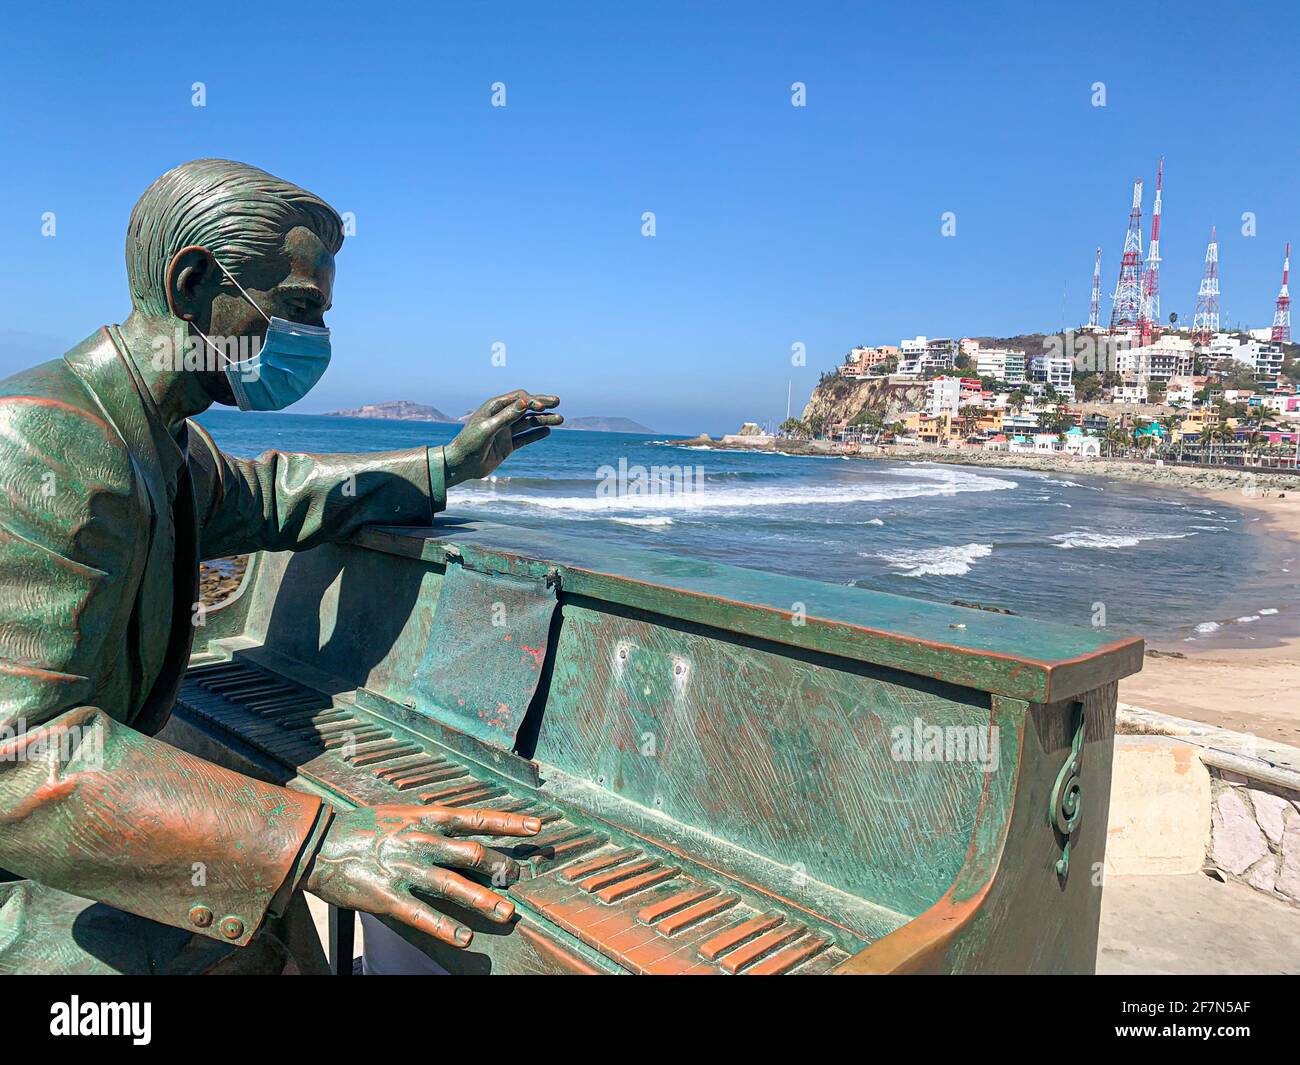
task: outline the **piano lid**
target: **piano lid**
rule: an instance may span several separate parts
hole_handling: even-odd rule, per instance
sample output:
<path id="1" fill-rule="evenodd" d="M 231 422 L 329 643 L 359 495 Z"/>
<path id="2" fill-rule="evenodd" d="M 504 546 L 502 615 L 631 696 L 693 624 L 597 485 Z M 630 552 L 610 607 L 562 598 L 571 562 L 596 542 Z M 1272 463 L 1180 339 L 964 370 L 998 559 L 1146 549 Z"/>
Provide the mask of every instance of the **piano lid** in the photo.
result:
<path id="1" fill-rule="evenodd" d="M 943 681 L 1038 703 L 1068 698 L 1141 670 L 1144 644 L 1141 638 L 1109 630 L 1070 626 L 720 564 L 469 519 L 446 518 L 431 529 L 371 528 L 360 531 L 353 542 L 370 549 L 439 563 L 457 559 L 469 570 L 557 581 L 564 591 L 870 664 L 907 670 Z"/>

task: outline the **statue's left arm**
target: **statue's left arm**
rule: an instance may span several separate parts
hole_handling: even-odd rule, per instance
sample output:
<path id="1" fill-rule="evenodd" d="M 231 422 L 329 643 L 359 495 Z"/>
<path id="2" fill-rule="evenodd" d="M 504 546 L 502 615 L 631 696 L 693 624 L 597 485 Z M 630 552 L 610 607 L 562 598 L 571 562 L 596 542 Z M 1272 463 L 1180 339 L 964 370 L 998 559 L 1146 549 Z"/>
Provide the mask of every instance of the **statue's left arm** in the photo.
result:
<path id="1" fill-rule="evenodd" d="M 254 459 L 239 459 L 220 451 L 207 433 L 191 422 L 190 458 L 199 509 L 200 550 L 204 559 L 258 551 L 306 550 L 319 544 L 343 540 L 365 524 L 426 525 L 445 507 L 447 480 L 443 448 L 418 448 L 387 452 L 321 455 L 268 451 Z"/>
<path id="2" fill-rule="evenodd" d="M 387 452 L 316 455 L 269 450 L 255 459 L 239 459 L 222 452 L 200 424 L 190 421 L 190 465 L 198 501 L 201 557 L 208 559 L 263 550 L 305 550 L 322 543 L 342 541 L 364 525 L 428 525 L 445 506 L 448 486 L 488 475 L 516 449 L 545 438 L 564 418 L 550 411 L 560 398 L 517 390 L 489 399 L 468 417 L 464 428 L 449 445 Z"/>

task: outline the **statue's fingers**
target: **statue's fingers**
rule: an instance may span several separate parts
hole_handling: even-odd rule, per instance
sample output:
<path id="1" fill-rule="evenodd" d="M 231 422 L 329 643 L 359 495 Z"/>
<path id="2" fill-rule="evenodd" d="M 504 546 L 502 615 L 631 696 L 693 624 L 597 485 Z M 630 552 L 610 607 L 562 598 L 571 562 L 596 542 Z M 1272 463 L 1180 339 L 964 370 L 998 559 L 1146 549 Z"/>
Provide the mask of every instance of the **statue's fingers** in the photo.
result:
<path id="1" fill-rule="evenodd" d="M 429 806 L 422 811 L 425 818 L 437 826 L 438 832 L 445 834 L 470 835 L 494 835 L 516 837 L 526 837 L 536 835 L 541 829 L 541 820 L 534 816 L 471 808 L 464 809 L 434 806 Z"/>
<path id="2" fill-rule="evenodd" d="M 511 434 L 516 435 L 543 426 L 555 426 L 563 423 L 563 416 L 556 414 L 531 414 L 521 417 L 510 426 Z"/>
<path id="3" fill-rule="evenodd" d="M 480 413 L 487 415 L 493 415 L 515 404 L 521 400 L 525 400 L 525 408 L 528 395 L 525 390 L 517 389 L 492 398 L 485 402 L 479 409 Z"/>
<path id="4" fill-rule="evenodd" d="M 472 942 L 473 932 L 468 927 L 440 912 L 430 905 L 408 894 L 403 894 L 395 897 L 384 915 L 390 916 L 415 929 L 430 935 L 442 942 L 457 948 L 465 948 Z"/>
<path id="5" fill-rule="evenodd" d="M 482 429 L 488 436 L 492 436 L 504 429 L 520 418 L 526 408 L 511 404 L 505 408 L 480 423 Z"/>
<path id="6" fill-rule="evenodd" d="M 480 914 L 486 918 L 497 923 L 507 923 L 514 915 L 515 907 L 511 902 L 489 889 L 473 882 L 448 869 L 438 867 L 418 868 L 400 862 L 397 867 L 409 881 L 414 890 L 451 902 Z"/>
<path id="7" fill-rule="evenodd" d="M 547 427 L 543 426 L 537 428 L 516 434 L 512 436 L 512 444 L 514 448 L 518 449 L 545 438 L 552 431 Z"/>
<path id="8" fill-rule="evenodd" d="M 518 879 L 518 864 L 507 855 L 470 840 L 452 839 L 440 834 L 413 832 L 405 834 L 405 838 L 426 848 L 428 856 L 434 864 L 472 870 L 489 877 L 499 886 Z"/>
<path id="9" fill-rule="evenodd" d="M 529 405 L 531 409 L 540 411 L 548 408 L 557 406 L 560 401 L 559 396 L 549 395 L 532 395 L 528 397 L 529 399 Z"/>

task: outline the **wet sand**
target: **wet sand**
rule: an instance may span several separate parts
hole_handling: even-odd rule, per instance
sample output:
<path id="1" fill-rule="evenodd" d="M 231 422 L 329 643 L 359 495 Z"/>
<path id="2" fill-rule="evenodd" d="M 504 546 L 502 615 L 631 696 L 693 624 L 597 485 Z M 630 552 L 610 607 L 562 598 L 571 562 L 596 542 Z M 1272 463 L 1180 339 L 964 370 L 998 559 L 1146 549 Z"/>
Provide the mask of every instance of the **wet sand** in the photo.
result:
<path id="1" fill-rule="evenodd" d="M 1142 673 L 1120 682 L 1120 701 L 1255 735 L 1278 742 L 1300 747 L 1300 633 L 1288 630 L 1286 619 L 1277 618 L 1277 633 L 1271 633 L 1255 647 L 1211 645 L 1191 651 L 1187 642 L 1149 643 L 1149 647 L 1186 655 L 1182 657 L 1147 657 Z M 1237 489 L 1196 493 L 1208 499 L 1260 514 L 1254 531 L 1295 544 L 1300 557 L 1300 492 L 1245 494 Z"/>

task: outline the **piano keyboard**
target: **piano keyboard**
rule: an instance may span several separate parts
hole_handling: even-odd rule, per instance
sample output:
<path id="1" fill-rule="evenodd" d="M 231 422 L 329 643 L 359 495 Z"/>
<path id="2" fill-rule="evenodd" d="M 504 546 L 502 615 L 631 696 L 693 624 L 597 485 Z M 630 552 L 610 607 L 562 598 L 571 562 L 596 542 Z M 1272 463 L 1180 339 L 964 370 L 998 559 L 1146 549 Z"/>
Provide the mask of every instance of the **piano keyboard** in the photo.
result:
<path id="1" fill-rule="evenodd" d="M 399 735 L 352 704 L 240 661 L 197 666 L 188 673 L 178 701 L 188 713 L 226 732 L 352 806 L 396 802 L 487 808 L 536 816 L 544 823 L 540 835 L 504 847 L 499 839 L 481 839 L 521 863 L 521 879 L 508 892 L 521 907 L 632 972 L 650 974 L 778 975 L 824 973 L 849 955 L 826 935 L 764 903 L 761 895 L 721 877 L 709 879 L 649 850 L 643 841 L 605 825 L 584 825 L 533 794 L 516 795 L 527 787 L 485 779 L 485 771 L 462 762 L 444 748 Z"/>

